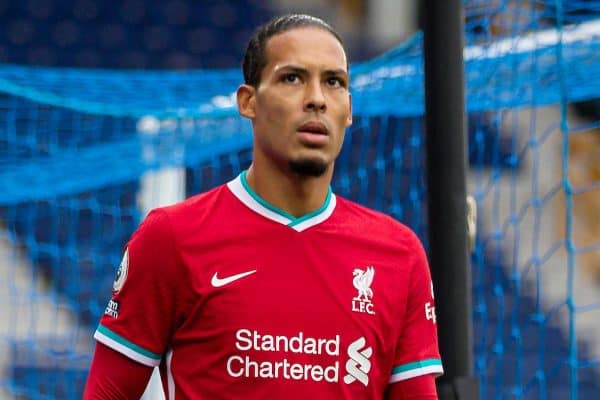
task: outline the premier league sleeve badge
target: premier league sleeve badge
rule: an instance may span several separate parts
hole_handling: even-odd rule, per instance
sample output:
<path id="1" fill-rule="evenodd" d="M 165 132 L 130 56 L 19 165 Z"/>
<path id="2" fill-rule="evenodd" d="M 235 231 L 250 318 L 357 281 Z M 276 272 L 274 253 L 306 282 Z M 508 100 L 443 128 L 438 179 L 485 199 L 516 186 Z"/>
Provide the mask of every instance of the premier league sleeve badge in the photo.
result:
<path id="1" fill-rule="evenodd" d="M 122 288 L 125 282 L 127 276 L 129 264 L 128 249 L 126 249 L 124 253 L 123 257 L 118 269 L 117 274 L 113 283 L 113 292 L 115 293 L 119 292 Z"/>

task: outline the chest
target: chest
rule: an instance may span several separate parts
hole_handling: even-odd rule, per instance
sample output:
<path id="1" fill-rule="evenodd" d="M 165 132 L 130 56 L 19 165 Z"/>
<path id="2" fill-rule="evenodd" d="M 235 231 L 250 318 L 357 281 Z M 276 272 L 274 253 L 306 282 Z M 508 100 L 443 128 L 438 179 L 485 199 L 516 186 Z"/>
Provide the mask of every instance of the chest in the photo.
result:
<path id="1" fill-rule="evenodd" d="M 204 333 L 233 338 L 241 330 L 255 331 L 263 335 L 295 337 L 301 332 L 314 338 L 328 340 L 340 336 L 340 345 L 347 345 L 361 337 L 367 338 L 383 352 L 393 351 L 395 340 L 401 329 L 406 300 L 406 294 L 402 260 L 393 250 L 370 243 L 324 234 L 303 235 L 293 231 L 272 235 L 250 235 L 227 241 L 214 240 L 200 246 L 188 248 L 182 257 L 189 271 L 190 282 L 196 295 L 196 301 L 190 307 L 189 322 L 198 324 Z"/>
<path id="2" fill-rule="evenodd" d="M 233 390 L 242 390 L 250 381 L 258 394 L 262 389 L 266 397 L 273 397 L 273 390 L 284 390 L 288 399 L 291 390 L 303 399 L 307 393 L 331 393 L 330 397 L 347 398 L 378 398 L 387 384 L 401 334 L 406 305 L 406 285 L 403 259 L 393 247 L 350 235 L 330 234 L 326 232 L 294 232 L 289 229 L 273 232 L 232 232 L 228 235 L 212 237 L 182 249 L 180 257 L 187 269 L 195 300 L 189 305 L 185 321 L 177 329 L 172 341 L 181 361 L 181 373 L 192 364 L 205 374 L 210 370 L 209 385 L 221 382 Z"/>

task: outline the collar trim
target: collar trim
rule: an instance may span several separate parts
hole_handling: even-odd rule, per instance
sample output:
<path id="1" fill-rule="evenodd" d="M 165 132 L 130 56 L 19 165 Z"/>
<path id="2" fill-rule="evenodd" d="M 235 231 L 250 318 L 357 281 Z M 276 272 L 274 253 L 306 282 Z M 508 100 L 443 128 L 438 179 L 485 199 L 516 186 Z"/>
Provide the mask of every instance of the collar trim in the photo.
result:
<path id="1" fill-rule="evenodd" d="M 246 178 L 247 171 L 244 171 L 234 179 L 227 183 L 227 187 L 242 203 L 255 212 L 270 220 L 280 223 L 300 232 L 318 224 L 328 219 L 334 211 L 336 204 L 336 198 L 330 187 L 324 203 L 319 209 L 297 218 L 286 212 L 268 203 L 257 194 L 249 185 Z"/>

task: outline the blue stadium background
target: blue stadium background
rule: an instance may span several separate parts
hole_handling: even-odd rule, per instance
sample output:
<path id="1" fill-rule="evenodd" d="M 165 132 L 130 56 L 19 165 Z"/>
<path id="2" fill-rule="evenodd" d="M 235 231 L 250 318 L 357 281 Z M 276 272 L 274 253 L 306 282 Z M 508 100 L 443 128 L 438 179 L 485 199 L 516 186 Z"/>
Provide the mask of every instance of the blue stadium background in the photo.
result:
<path id="1" fill-rule="evenodd" d="M 0 0 L 0 63 L 88 68 L 130 69 L 184 69 L 237 67 L 250 30 L 277 12 L 269 3 L 249 0 L 230 1 L 179 1 L 149 2 L 131 0 L 115 3 L 96 1 L 34 0 L 17 2 Z M 120 250 L 142 217 L 136 203 L 139 180 L 134 180 L 87 192 L 58 196 L 52 201 L 24 201 L 13 207 L 0 206 L 0 221 L 7 221 L 23 245 L 31 262 L 45 277 L 53 290 L 71 300 L 80 322 L 92 334 L 108 298 Z M 344 148 L 341 165 L 351 166 L 336 173 L 334 188 L 337 193 L 389 213 L 409 225 L 426 241 L 427 224 L 423 201 L 426 195 L 424 180 L 423 122 L 420 116 L 386 116 L 355 120 L 351 142 Z M 541 398 L 568 398 L 568 368 L 556 368 L 570 345 L 563 329 L 549 325 L 544 328 L 545 353 L 540 358 L 539 337 L 534 328 L 519 337 L 520 345 L 511 349 L 510 345 L 496 349 L 497 359 L 482 356 L 490 347 L 489 332 L 503 331 L 502 309 L 498 305 L 498 290 L 503 292 L 502 307 L 518 302 L 525 321 L 536 313 L 536 299 L 525 295 L 512 298 L 502 289 L 514 284 L 502 265 L 506 254 L 495 248 L 484 247 L 485 251 L 474 255 L 485 262 L 474 270 L 474 321 L 476 365 L 474 369 L 486 388 L 485 398 L 508 398 L 502 388 L 518 385 L 508 378 L 517 363 L 525 370 L 535 371 L 547 365 L 551 371 L 546 395 L 538 393 Z M 63 362 L 43 363 L 44 344 L 9 337 L 12 342 L 10 370 L 4 372 L 21 398 L 78 398 L 85 380 L 87 358 L 65 358 Z M 98 143 L 109 143 L 117 134 L 136 131 L 136 118 L 85 115 L 63 109 L 47 128 L 54 142 L 47 147 L 14 146 L 0 135 L 0 157 L 6 165 L 40 154 L 56 154 L 62 150 Z M 519 169 L 519 164 L 510 143 L 500 142 L 493 114 L 474 112 L 469 115 L 469 162 L 474 167 L 490 166 Z M 195 194 L 228 180 L 250 163 L 249 150 L 241 150 L 235 154 L 202 161 L 186 170 L 186 195 Z M 600 390 L 600 376 L 593 367 L 579 370 L 579 399 L 596 399 Z M 30 106 L 26 100 L 0 94 L 0 110 L 13 110 L 23 133 L 27 131 Z M 379 48 L 368 45 L 366 34 L 358 33 L 349 46 L 354 62 L 375 56 Z M 600 8 L 595 1 L 580 1 L 571 9 L 566 5 L 566 15 L 575 20 L 598 17 Z M 380 185 L 385 174 L 400 176 L 398 183 L 383 195 L 359 183 L 366 177 Z M 489 31 L 489 20 L 474 13 L 467 22 L 467 34 L 475 36 Z M 579 107 L 595 121 L 600 119 L 599 104 L 590 100 Z M 393 154 L 393 161 L 380 166 L 374 153 L 367 149 L 381 148 Z M 111 233 L 100 241 L 95 235 L 99 226 Z M 554 1 L 547 1 L 547 20 L 552 20 Z M 585 355 L 586 343 L 581 343 L 581 354 Z M 73 137 L 74 123 L 79 134 Z"/>

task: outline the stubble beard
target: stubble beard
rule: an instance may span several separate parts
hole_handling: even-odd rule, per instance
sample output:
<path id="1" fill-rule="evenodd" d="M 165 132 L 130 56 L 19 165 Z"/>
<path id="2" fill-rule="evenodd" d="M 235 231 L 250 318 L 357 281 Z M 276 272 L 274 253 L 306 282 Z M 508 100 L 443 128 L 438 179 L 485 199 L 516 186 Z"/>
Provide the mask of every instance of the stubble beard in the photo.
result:
<path id="1" fill-rule="evenodd" d="M 319 177 L 323 175 L 327 170 L 328 165 L 324 162 L 316 160 L 306 159 L 299 160 L 293 160 L 289 161 L 289 167 L 292 172 L 299 175 L 303 177 Z"/>

